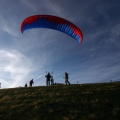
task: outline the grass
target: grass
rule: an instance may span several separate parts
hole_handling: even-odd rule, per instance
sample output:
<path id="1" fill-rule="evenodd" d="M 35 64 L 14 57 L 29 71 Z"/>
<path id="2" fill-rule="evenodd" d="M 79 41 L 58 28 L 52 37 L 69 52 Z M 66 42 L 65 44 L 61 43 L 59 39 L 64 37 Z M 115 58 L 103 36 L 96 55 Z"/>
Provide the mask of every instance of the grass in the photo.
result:
<path id="1" fill-rule="evenodd" d="M 80 85 L 80 84 L 68 86 L 59 86 L 59 85 L 47 87 L 20 88 L 2 89 L 0 91 L 0 120 L 103 120 L 119 120 L 120 118 L 120 82 L 114 82 L 116 83 L 112 83 L 90 84 L 84 84 Z"/>

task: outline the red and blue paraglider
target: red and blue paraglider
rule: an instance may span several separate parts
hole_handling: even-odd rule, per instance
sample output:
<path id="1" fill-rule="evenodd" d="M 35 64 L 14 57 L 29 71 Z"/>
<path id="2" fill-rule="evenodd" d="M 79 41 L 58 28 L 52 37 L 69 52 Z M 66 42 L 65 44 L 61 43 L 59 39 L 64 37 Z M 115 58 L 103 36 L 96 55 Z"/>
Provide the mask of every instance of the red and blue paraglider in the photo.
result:
<path id="1" fill-rule="evenodd" d="M 48 15 L 33 15 L 35 16 L 31 16 L 27 18 L 22 22 L 21 27 L 21 29 L 20 27 L 22 34 L 25 30 L 35 28 L 47 28 L 57 30 L 67 34 L 72 37 L 76 39 L 79 44 L 82 43 L 83 37 L 83 35 L 80 29 L 74 24 L 67 20 L 56 16 Z"/>

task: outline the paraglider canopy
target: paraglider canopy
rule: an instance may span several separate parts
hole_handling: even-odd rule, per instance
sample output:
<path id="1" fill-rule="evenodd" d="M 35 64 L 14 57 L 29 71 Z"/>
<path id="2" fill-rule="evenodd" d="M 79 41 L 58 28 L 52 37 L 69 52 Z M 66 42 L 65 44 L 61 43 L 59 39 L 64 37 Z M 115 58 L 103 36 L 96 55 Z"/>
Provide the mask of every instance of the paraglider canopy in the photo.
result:
<path id="1" fill-rule="evenodd" d="M 33 16 L 28 17 L 22 22 L 21 27 L 21 29 L 20 27 L 22 34 L 25 30 L 35 28 L 45 28 L 54 29 L 62 32 L 67 34 L 72 37 L 76 39 L 79 44 L 82 43 L 83 37 L 83 35 L 81 31 L 76 25 L 69 21 L 63 18 L 57 17 L 58 16 L 46 15 L 35 15 Z"/>

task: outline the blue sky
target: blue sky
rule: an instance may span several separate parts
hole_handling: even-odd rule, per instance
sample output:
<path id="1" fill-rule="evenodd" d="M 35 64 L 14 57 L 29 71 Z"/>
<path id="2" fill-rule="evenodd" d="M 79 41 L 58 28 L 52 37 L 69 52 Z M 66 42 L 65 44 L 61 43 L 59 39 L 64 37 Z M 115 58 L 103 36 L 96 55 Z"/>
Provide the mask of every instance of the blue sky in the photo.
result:
<path id="1" fill-rule="evenodd" d="M 41 86 L 45 85 L 45 77 L 46 71 L 53 72 L 55 82 L 60 83 L 64 83 L 64 79 L 63 79 L 65 71 L 69 73 L 69 81 L 74 84 L 78 82 L 82 84 L 82 83 L 86 83 L 107 82 L 111 80 L 116 81 L 120 80 L 120 13 L 119 15 L 120 7 L 120 0 L 98 0 L 91 0 L 93 1 L 85 0 L 22 0 L 1 0 L 0 3 L 0 67 L 0 83 L 2 84 L 2 88 L 9 88 L 23 86 L 27 83 L 32 79 L 34 80 L 34 86 Z M 20 31 L 20 26 L 23 20 L 27 17 L 38 14 L 47 14 L 61 17 L 66 19 L 72 22 L 80 28 L 83 33 L 83 43 L 80 45 L 78 45 L 77 41 L 71 37 L 61 32 L 53 30 L 47 29 L 35 29 L 27 30 L 22 34 Z"/>

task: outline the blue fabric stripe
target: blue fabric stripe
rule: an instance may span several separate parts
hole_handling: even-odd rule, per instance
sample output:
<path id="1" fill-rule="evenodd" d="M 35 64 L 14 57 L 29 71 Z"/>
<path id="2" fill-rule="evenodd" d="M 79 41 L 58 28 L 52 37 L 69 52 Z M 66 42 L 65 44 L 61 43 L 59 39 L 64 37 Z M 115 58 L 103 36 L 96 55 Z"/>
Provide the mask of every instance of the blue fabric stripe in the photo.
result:
<path id="1" fill-rule="evenodd" d="M 53 23 L 47 20 L 39 20 L 35 21 L 35 22 L 31 24 L 27 24 L 23 27 L 22 32 L 27 29 L 36 28 L 48 28 L 58 30 L 67 34 L 76 39 L 79 44 L 80 42 L 80 37 L 78 35 L 74 34 L 74 32 L 70 26 L 66 24 L 63 24 Z"/>

